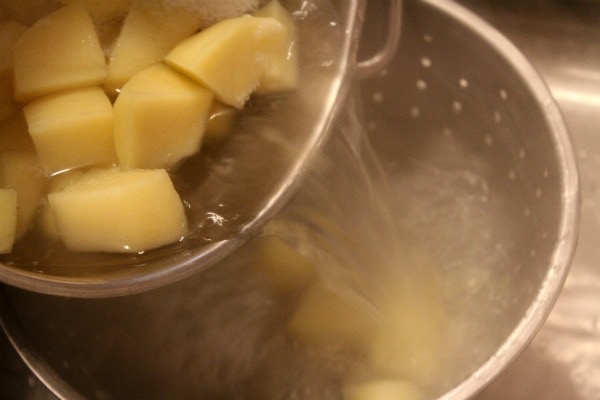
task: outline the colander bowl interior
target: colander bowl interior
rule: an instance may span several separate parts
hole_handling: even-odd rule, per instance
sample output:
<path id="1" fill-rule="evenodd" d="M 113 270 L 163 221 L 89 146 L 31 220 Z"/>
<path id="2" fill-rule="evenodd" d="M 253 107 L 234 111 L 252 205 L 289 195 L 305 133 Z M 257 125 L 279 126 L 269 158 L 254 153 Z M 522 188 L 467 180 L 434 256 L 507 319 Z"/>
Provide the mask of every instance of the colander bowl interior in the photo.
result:
<path id="1" fill-rule="evenodd" d="M 426 243 L 430 252 L 446 260 L 447 279 L 461 287 L 454 295 L 461 300 L 459 310 L 485 308 L 484 316 L 464 332 L 463 354 L 455 353 L 453 367 L 460 371 L 451 381 L 463 383 L 449 386 L 443 399 L 463 399 L 471 397 L 502 371 L 533 337 L 552 308 L 566 277 L 577 242 L 580 193 L 577 167 L 570 138 L 558 108 L 545 84 L 522 54 L 504 37 L 480 18 L 451 1 L 405 1 L 402 42 L 393 63 L 376 78 L 362 82 L 365 123 L 375 147 L 395 185 L 399 207 L 409 217 L 405 228 L 412 230 L 420 243 Z M 464 285 L 470 279 L 475 281 L 491 271 L 493 275 L 487 285 Z M 381 33 L 375 27 L 365 30 L 365 41 L 376 41 Z M 369 16 L 375 18 L 384 8 L 373 7 Z"/>

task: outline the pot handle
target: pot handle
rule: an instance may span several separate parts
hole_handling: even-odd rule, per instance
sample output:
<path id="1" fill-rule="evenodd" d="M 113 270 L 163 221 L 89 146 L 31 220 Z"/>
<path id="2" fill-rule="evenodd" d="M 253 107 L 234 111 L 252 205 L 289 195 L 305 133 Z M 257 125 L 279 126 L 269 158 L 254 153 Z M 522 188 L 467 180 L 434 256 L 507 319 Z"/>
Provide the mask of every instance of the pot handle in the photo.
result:
<path id="1" fill-rule="evenodd" d="M 402 0 L 390 0 L 390 5 L 387 38 L 382 48 L 374 55 L 369 59 L 358 62 L 358 74 L 361 79 L 373 77 L 384 68 L 385 68 L 394 56 L 401 36 L 402 18 Z"/>

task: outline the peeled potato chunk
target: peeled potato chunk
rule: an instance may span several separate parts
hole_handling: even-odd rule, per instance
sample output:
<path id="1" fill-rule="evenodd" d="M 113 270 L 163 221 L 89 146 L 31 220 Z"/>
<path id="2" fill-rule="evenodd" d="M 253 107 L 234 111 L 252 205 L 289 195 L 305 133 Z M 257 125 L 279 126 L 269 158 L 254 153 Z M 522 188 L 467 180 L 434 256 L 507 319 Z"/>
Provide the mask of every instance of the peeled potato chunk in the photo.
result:
<path id="1" fill-rule="evenodd" d="M 390 294 L 379 306 L 382 317 L 382 325 L 368 344 L 369 361 L 372 367 L 382 375 L 407 379 L 418 384 L 427 384 L 441 372 L 441 362 L 443 355 L 445 333 L 444 328 L 446 324 L 443 318 L 444 312 L 439 287 L 427 261 L 415 258 L 415 264 L 419 269 L 419 273 L 413 273 L 400 279 L 395 278 L 388 281 Z"/>
<path id="2" fill-rule="evenodd" d="M 276 293 L 281 294 L 293 293 L 300 289 L 304 289 L 316 276 L 316 270 L 312 262 L 307 258 L 302 255 L 283 239 L 275 236 L 266 236 L 259 239 L 257 248 L 256 263 L 255 262 L 257 271 L 265 276 L 270 287 L 272 287 Z"/>
<path id="3" fill-rule="evenodd" d="M 205 133 L 203 140 L 203 146 L 216 146 L 232 133 L 232 128 L 235 118 L 240 111 L 235 108 L 224 104 L 217 100 L 215 100 L 211 106 L 209 112 L 209 116 Z"/>
<path id="4" fill-rule="evenodd" d="M 29 229 L 39 205 L 44 191 L 45 181 L 41 167 L 39 165 L 37 157 L 34 153 L 18 151 L 8 151 L 0 153 L 0 188 L 6 188 L 16 190 L 18 202 L 16 236 L 17 240 L 23 236 Z"/>
<path id="5" fill-rule="evenodd" d="M 11 189 L 0 189 L 0 254 L 7 254 L 11 252 L 15 241 L 17 221 L 17 194 L 15 190 Z"/>
<path id="6" fill-rule="evenodd" d="M 19 101 L 27 101 L 48 94 L 71 89 L 100 85 L 106 76 L 107 68 L 103 51 L 101 47 L 91 17 L 80 4 L 73 4 L 62 8 L 41 19 L 25 32 L 17 42 L 14 49 L 14 58 L 15 96 Z"/>
<path id="7" fill-rule="evenodd" d="M 114 105 L 114 138 L 120 167 L 125 170 L 137 168 L 170 168 L 182 159 L 195 153 L 199 150 L 214 96 L 210 91 L 202 87 L 181 74 L 162 64 L 156 64 L 135 75 L 123 88 Z"/>
<path id="8" fill-rule="evenodd" d="M 100 86 L 58 93 L 43 97 L 33 101 L 23 108 L 28 126 L 42 165 L 49 174 L 69 169 L 93 165 L 114 165 L 116 161 L 116 153 L 114 144 L 113 123 L 113 109 L 109 99 Z"/>
<path id="9" fill-rule="evenodd" d="M 42 202 L 39 218 L 39 223 L 42 233 L 48 238 L 55 240 L 60 239 L 60 235 L 56 227 L 54 217 L 46 195 Z M 47 194 L 49 194 L 63 189 L 84 174 L 84 171 L 80 169 L 68 171 L 52 177 L 48 180 L 47 190 Z"/>
<path id="10" fill-rule="evenodd" d="M 58 231 L 67 248 L 73 251 L 88 251 L 134 253 L 152 249 L 178 241 L 187 234 L 187 221 L 183 204 L 174 188 L 168 173 L 164 170 L 137 170 L 125 171 L 115 168 L 87 172 L 63 189 L 49 194 L 48 198 Z"/>
<path id="11" fill-rule="evenodd" d="M 251 94 L 259 85 L 260 78 L 264 75 L 267 62 L 272 58 L 273 50 L 273 43 L 277 42 L 286 35 L 285 27 L 273 18 L 259 18 L 247 15 L 240 17 L 220 21 L 177 45 L 165 58 L 164 62 L 187 75 L 214 92 L 218 99 L 224 103 L 241 109 Z"/>
<path id="12" fill-rule="evenodd" d="M 108 75 L 105 81 L 105 88 L 110 93 L 115 92 L 138 72 L 161 60 L 178 43 L 191 35 L 197 30 L 199 23 L 195 17 L 185 10 L 174 6 L 161 6 L 164 0 L 148 2 L 150 1 L 134 1 L 122 27 L 111 54 L 108 65 Z"/>
<path id="13" fill-rule="evenodd" d="M 288 11 L 282 6 L 278 0 L 272 0 L 269 4 L 260 9 L 253 14 L 256 17 L 270 17 L 274 18 L 284 26 L 286 34 L 274 36 L 273 53 L 261 78 L 257 93 L 261 94 L 265 94 L 292 90 L 296 88 L 298 83 L 298 58 L 296 40 L 296 28 L 292 17 Z"/>
<path id="14" fill-rule="evenodd" d="M 340 293 L 320 280 L 311 286 L 303 296 L 297 309 L 288 324 L 288 329 L 295 336 L 306 341 L 319 344 L 341 344 L 358 348 L 362 347 L 369 336 L 376 327 L 376 320 L 369 310 L 357 301 Z"/>

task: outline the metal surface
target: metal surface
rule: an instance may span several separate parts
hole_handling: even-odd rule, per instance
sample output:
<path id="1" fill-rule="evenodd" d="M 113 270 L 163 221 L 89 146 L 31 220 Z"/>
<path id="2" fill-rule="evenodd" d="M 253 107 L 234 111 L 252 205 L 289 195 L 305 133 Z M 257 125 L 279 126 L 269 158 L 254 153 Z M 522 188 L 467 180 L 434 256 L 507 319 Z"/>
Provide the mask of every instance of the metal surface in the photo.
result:
<path id="1" fill-rule="evenodd" d="M 377 151 L 389 173 L 394 179 L 400 207 L 410 205 L 404 212 L 418 239 L 430 246 L 431 253 L 447 260 L 446 277 L 457 286 L 454 300 L 462 313 L 474 312 L 475 326 L 463 327 L 457 340 L 461 353 L 453 353 L 448 367 L 454 375 L 443 399 L 463 399 L 474 395 L 501 372 L 526 345 L 544 320 L 560 290 L 575 244 L 578 197 L 577 175 L 568 137 L 553 99 L 525 59 L 498 33 L 451 2 L 415 1 L 406 3 L 406 25 L 400 50 L 390 67 L 376 78 L 362 83 L 365 121 Z M 76 333 L 80 330 L 111 327 L 111 322 L 101 326 L 93 321 L 106 321 L 103 312 L 121 310 L 125 304 L 139 305 L 139 297 L 95 301 L 47 297 L 16 290 L 8 290 L 4 310 L 21 323 L 9 322 L 8 329 L 22 328 L 13 338 L 33 368 L 42 376 L 53 378 L 39 361 L 53 359 L 53 368 L 70 377 L 73 385 L 86 388 L 87 381 L 73 378 L 79 376 L 95 382 L 95 376 L 86 376 L 85 367 L 69 361 L 80 360 L 72 345 L 90 346 L 89 337 Z M 110 355 L 112 346 L 125 346 L 118 339 L 123 332 L 113 325 L 112 336 L 100 335 L 91 347 Z M 69 341 L 64 341 L 63 323 L 73 323 Z M 493 385 L 480 398 L 495 398 Z M 153 314 L 140 314 L 141 321 L 153 321 Z M 48 311 L 62 309 L 58 320 Z M 126 317 L 122 322 L 126 326 L 136 324 Z M 443 226 L 439 233 L 426 228 Z M 423 202 L 418 207 L 405 198 Z M 53 354 L 69 348 L 70 354 Z"/>

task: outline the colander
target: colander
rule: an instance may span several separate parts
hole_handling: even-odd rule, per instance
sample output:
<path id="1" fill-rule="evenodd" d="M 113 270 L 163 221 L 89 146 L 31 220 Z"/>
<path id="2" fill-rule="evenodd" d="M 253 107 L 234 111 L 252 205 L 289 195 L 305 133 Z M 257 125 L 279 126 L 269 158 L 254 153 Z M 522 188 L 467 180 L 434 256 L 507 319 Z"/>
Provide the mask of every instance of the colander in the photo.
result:
<path id="1" fill-rule="evenodd" d="M 295 190 L 308 161 L 327 136 L 357 68 L 355 57 L 365 5 L 364 1 L 317 0 L 313 1 L 288 0 L 281 3 L 292 13 L 297 23 L 300 54 L 300 88 L 287 96 L 256 98 L 244 111 L 235 127 L 235 135 L 215 151 L 188 162 L 175 182 L 184 202 L 192 205 L 188 223 L 193 233 L 184 242 L 135 256 L 101 254 L 89 255 L 72 253 L 66 257 L 60 253 L 45 250 L 43 246 L 22 246 L 13 254 L 0 258 L 0 281 L 19 287 L 43 293 L 84 297 L 101 297 L 129 294 L 160 286 L 189 276 L 233 252 L 254 232 L 280 210 Z M 365 75 L 372 74 L 383 66 L 392 54 L 399 35 L 400 0 L 391 4 L 390 31 L 381 51 L 360 63 L 358 68 Z"/>

